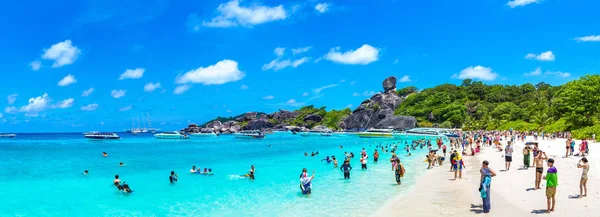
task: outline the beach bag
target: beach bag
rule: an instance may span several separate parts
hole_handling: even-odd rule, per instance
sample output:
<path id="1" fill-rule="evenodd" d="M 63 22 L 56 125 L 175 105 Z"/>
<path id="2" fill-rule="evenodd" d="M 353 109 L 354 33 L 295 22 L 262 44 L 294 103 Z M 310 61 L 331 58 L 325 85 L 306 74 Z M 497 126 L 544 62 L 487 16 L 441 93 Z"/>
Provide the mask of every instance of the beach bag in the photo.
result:
<path id="1" fill-rule="evenodd" d="M 400 165 L 401 169 L 400 177 L 402 177 L 400 178 L 404 177 L 404 175 L 406 171 L 404 166 L 402 165 Z"/>

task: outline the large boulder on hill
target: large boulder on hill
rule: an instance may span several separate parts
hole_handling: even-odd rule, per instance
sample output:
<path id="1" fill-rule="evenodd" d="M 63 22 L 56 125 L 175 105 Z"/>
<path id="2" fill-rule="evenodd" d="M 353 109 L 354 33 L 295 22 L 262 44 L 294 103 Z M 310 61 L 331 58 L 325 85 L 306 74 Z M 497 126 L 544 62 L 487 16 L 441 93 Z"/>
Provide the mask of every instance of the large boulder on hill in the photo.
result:
<path id="1" fill-rule="evenodd" d="M 323 117 L 321 115 L 317 114 L 310 114 L 306 116 L 303 120 L 306 122 L 311 121 L 317 123 L 315 122 L 319 122 L 322 121 Z"/>
<path id="2" fill-rule="evenodd" d="M 241 126 L 239 125 L 233 125 L 229 130 L 230 133 L 236 133 L 240 131 L 241 130 Z"/>
<path id="3" fill-rule="evenodd" d="M 274 127 L 274 124 L 264 119 L 259 119 L 248 122 L 248 124 L 241 128 L 244 130 L 260 130 L 269 128 L 269 129 Z"/>
<path id="4" fill-rule="evenodd" d="M 245 112 L 244 119 L 245 121 L 249 121 L 257 119 L 257 112 L 247 112 L 246 114 Z"/>
<path id="5" fill-rule="evenodd" d="M 404 100 L 404 98 L 396 94 L 396 78 L 392 76 L 384 80 L 382 84 L 384 91 L 383 93 L 377 93 L 370 98 L 365 100 L 354 110 L 352 114 L 345 119 L 340 125 L 347 129 L 381 128 L 392 128 L 396 129 L 403 128 L 414 128 L 416 125 L 416 119 L 413 117 L 399 116 L 395 116 L 394 112 Z"/>

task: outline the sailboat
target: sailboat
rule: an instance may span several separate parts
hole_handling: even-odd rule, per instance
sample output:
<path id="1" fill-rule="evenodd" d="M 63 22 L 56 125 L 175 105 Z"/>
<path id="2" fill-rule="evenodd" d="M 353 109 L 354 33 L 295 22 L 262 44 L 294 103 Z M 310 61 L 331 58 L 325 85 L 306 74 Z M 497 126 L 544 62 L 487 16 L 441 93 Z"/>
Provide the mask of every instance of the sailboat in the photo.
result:
<path id="1" fill-rule="evenodd" d="M 126 131 L 133 135 L 141 134 L 146 133 L 150 133 L 154 134 L 159 129 L 152 128 L 151 119 L 150 121 L 150 116 L 147 112 L 145 116 L 142 112 L 142 114 L 142 119 L 141 123 L 143 123 L 143 129 L 140 123 L 140 120 L 139 115 L 136 115 L 137 123 L 137 129 L 135 126 L 135 118 L 132 118 L 132 128 Z"/>

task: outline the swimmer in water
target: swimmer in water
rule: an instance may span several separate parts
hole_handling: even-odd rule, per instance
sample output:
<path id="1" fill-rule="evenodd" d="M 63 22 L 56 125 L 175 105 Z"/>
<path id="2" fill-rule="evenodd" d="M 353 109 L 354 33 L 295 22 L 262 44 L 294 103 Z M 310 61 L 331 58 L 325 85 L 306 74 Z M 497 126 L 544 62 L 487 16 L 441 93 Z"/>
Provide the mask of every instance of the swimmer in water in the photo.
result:
<path id="1" fill-rule="evenodd" d="M 326 156 L 326 158 L 321 160 L 322 161 L 327 161 L 325 162 L 330 163 L 332 161 L 329 156 Z"/>
<path id="2" fill-rule="evenodd" d="M 332 160 L 334 164 L 334 168 L 337 168 L 338 166 L 338 162 L 336 158 L 334 157 L 336 156 L 332 156 Z"/>
<path id="3" fill-rule="evenodd" d="M 88 175 L 89 174 L 88 170 L 85 170 L 83 173 L 83 175 Z"/>
<path id="4" fill-rule="evenodd" d="M 105 152 L 102 153 L 103 157 L 105 157 L 105 158 L 109 155 Z"/>
<path id="5" fill-rule="evenodd" d="M 195 165 L 191 167 L 193 168 L 190 170 L 190 173 L 196 173 L 197 172 L 196 167 Z"/>
<path id="6" fill-rule="evenodd" d="M 214 175 L 214 173 L 213 173 L 211 168 L 209 168 L 208 171 L 207 175 Z"/>
<path id="7" fill-rule="evenodd" d="M 120 167 L 127 166 L 127 164 L 125 164 L 122 162 L 120 162 L 118 166 Z"/>
<path id="8" fill-rule="evenodd" d="M 177 182 L 178 176 L 174 171 L 171 171 L 170 175 L 171 174 L 169 178 L 170 182 L 170 183 L 174 183 Z"/>
<path id="9" fill-rule="evenodd" d="M 117 175 L 119 174 L 115 175 L 115 180 L 114 178 L 113 183 L 115 186 L 116 187 L 120 190 L 122 190 L 122 186 L 120 184 L 121 180 L 119 179 L 119 175 Z"/>
<path id="10" fill-rule="evenodd" d="M 122 190 L 127 193 L 131 193 L 134 192 L 130 189 L 129 185 L 124 183 L 122 187 Z"/>
<path id="11" fill-rule="evenodd" d="M 254 165 L 251 165 L 251 169 L 249 171 L 248 178 L 249 176 L 250 180 L 255 180 L 255 169 Z"/>

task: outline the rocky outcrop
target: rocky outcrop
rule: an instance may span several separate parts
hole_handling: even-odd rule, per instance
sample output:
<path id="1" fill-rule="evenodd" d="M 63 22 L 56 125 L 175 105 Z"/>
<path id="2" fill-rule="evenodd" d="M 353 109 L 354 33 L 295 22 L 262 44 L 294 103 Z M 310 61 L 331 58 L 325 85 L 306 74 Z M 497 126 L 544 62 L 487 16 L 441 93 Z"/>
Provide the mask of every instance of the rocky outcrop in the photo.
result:
<path id="1" fill-rule="evenodd" d="M 321 115 L 317 114 L 310 114 L 306 116 L 303 120 L 306 122 L 311 121 L 317 123 L 315 122 L 319 122 L 322 121 L 323 117 Z"/>
<path id="2" fill-rule="evenodd" d="M 362 102 L 361 105 L 356 108 L 351 115 L 347 117 L 341 125 L 346 129 L 384 128 L 392 128 L 397 129 L 408 128 L 412 128 L 416 126 L 416 120 L 414 117 L 404 116 L 398 116 L 394 115 L 394 112 L 399 106 L 403 102 L 404 98 L 396 94 L 396 78 L 392 76 L 384 80 L 382 84 L 384 91 L 383 93 L 377 93 L 370 98 Z"/>
<path id="3" fill-rule="evenodd" d="M 274 127 L 275 125 L 265 119 L 259 119 L 255 120 L 248 122 L 248 124 L 243 127 L 242 126 L 242 130 L 257 130 L 270 129 Z"/>

